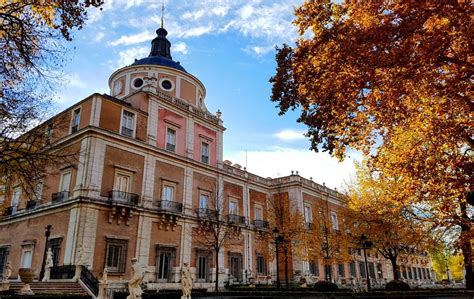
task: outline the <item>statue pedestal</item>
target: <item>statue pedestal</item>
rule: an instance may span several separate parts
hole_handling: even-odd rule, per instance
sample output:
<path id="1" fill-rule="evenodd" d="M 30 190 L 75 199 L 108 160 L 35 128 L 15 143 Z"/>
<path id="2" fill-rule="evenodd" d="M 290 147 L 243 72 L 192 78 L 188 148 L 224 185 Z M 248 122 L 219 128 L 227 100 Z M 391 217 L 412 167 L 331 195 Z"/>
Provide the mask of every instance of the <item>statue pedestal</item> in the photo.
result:
<path id="1" fill-rule="evenodd" d="M 52 268 L 49 267 L 45 268 L 45 271 L 44 276 L 42 280 L 42 282 L 46 282 L 50 280 L 51 269 Z"/>
<path id="2" fill-rule="evenodd" d="M 29 283 L 25 283 L 22 287 L 19 292 L 20 295 L 34 295 L 34 293 L 31 289 Z"/>
<path id="3" fill-rule="evenodd" d="M 183 296 L 185 295 L 181 296 L 181 299 L 191 299 L 191 298 L 190 294 L 189 296 Z"/>
<path id="4" fill-rule="evenodd" d="M 81 275 L 82 267 L 81 265 L 76 265 L 75 268 L 75 274 L 73 278 L 74 281 L 79 281 Z"/>
<path id="5" fill-rule="evenodd" d="M 98 299 L 105 299 L 106 297 L 106 291 L 108 284 L 107 282 L 101 281 L 99 284 L 99 292 L 97 298 Z"/>
<path id="6" fill-rule="evenodd" d="M 9 282 L 10 281 L 2 281 L 1 284 L 1 288 L 0 290 L 3 291 L 8 291 L 10 287 Z"/>

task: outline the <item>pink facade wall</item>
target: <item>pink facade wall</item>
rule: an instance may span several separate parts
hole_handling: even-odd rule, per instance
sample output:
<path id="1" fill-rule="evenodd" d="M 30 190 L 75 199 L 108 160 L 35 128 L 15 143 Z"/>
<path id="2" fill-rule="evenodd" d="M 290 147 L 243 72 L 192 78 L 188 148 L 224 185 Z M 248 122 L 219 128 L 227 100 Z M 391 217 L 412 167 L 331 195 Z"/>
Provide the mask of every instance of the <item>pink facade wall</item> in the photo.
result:
<path id="1" fill-rule="evenodd" d="M 168 126 L 176 130 L 177 148 L 175 152 L 183 157 L 185 155 L 186 141 L 186 119 L 183 117 L 171 111 L 161 108 L 163 109 L 159 109 L 158 123 L 157 142 L 157 147 L 165 149 L 166 135 L 167 126 Z"/>
<path id="2" fill-rule="evenodd" d="M 201 142 L 208 142 L 210 150 L 210 155 L 209 164 L 213 166 L 217 166 L 216 151 L 216 147 L 217 143 L 216 136 L 216 132 L 201 125 L 195 123 L 194 132 L 194 159 L 200 162 L 201 158 Z"/>

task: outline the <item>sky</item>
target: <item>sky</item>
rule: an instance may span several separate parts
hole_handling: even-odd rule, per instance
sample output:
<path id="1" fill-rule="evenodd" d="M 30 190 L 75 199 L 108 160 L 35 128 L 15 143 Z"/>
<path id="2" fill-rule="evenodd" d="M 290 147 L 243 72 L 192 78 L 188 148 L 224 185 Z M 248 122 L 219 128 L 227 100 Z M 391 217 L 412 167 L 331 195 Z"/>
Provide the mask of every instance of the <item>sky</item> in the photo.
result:
<path id="1" fill-rule="evenodd" d="M 274 103 L 270 101 L 271 87 L 269 80 L 275 71 L 275 47 L 284 43 L 293 45 L 298 38 L 296 27 L 292 24 L 294 7 L 301 4 L 303 0 L 207 0 L 197 1 L 165 0 L 164 27 L 168 32 L 173 60 L 179 61 L 186 70 L 201 80 L 206 87 L 206 107 L 213 113 L 220 109 L 226 130 L 224 136 L 224 159 L 246 166 L 248 171 L 264 177 L 277 177 L 289 175 L 293 171 L 299 171 L 300 175 L 332 188 L 340 189 L 354 172 L 354 159 L 360 160 L 360 154 L 355 154 L 341 162 L 325 153 L 316 153 L 309 150 L 310 143 L 303 134 L 306 130 L 304 125 L 297 123 L 298 112 L 290 112 L 280 117 Z M 57 103 L 59 109 L 64 109 L 95 92 L 109 93 L 108 78 L 114 71 L 148 55 L 151 41 L 155 36 L 155 30 L 160 26 L 162 0 L 106 0 L 102 10 L 89 10 L 87 22 L 83 29 L 75 32 L 73 41 L 67 43 L 68 59 L 63 71 L 64 76 Z"/>

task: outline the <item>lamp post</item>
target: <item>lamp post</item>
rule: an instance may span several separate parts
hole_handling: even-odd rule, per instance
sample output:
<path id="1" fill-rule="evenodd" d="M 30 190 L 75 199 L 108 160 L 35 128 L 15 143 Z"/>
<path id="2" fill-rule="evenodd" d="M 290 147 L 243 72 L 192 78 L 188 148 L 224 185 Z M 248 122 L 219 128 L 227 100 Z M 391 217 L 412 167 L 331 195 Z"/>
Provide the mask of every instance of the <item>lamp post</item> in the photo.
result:
<path id="1" fill-rule="evenodd" d="M 280 289 L 280 285 L 279 266 L 279 253 L 278 246 L 283 240 L 283 236 L 280 235 L 279 232 L 278 228 L 275 227 L 272 232 L 273 232 L 273 237 L 275 238 L 276 256 L 276 275 L 277 279 L 276 283 L 277 285 L 277 289 Z"/>
<path id="2" fill-rule="evenodd" d="M 372 246 L 372 242 L 367 240 L 367 238 L 364 233 L 363 235 L 362 233 L 360 240 L 361 238 L 361 243 L 364 255 L 365 268 L 366 272 L 367 286 L 367 291 L 369 291 L 371 290 L 370 281 L 370 277 L 367 260 L 366 249 L 370 249 Z"/>
<path id="3" fill-rule="evenodd" d="M 42 264 L 40 274 L 40 281 L 41 281 L 44 275 L 45 269 L 46 257 L 47 253 L 48 245 L 49 238 L 51 233 L 52 225 L 51 226 L 50 224 L 45 227 L 45 238 L 46 238 Z"/>

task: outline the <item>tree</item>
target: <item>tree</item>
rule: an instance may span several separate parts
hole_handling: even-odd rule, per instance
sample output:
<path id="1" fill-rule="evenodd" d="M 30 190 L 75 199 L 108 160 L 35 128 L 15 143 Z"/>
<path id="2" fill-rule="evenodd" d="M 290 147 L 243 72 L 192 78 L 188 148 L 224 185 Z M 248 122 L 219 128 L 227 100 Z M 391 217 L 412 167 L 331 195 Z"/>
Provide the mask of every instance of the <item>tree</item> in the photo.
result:
<path id="1" fill-rule="evenodd" d="M 368 240 L 372 242 L 374 249 L 391 262 L 394 280 L 399 279 L 397 269 L 397 264 L 400 256 L 416 253 L 424 252 L 434 244 L 434 237 L 431 232 L 431 225 L 421 222 L 419 218 L 413 215 L 412 207 L 404 204 L 398 199 L 400 186 L 396 179 L 389 180 L 384 177 L 375 174 L 362 164 L 357 166 L 357 172 L 355 181 L 348 189 L 350 218 L 353 223 L 352 233 L 356 244 L 360 241 L 360 236 L 365 235 Z"/>
<path id="2" fill-rule="evenodd" d="M 219 254 L 223 248 L 229 244 L 233 240 L 238 240 L 242 237 L 241 230 L 241 226 L 245 224 L 244 218 L 237 215 L 233 215 L 229 213 L 229 202 L 223 191 L 223 187 L 219 184 L 213 184 L 211 189 L 212 191 L 209 197 L 209 202 L 207 202 L 207 207 L 200 207 L 198 210 L 199 224 L 197 236 L 195 240 L 200 247 L 207 248 L 213 251 L 215 263 L 215 290 L 217 293 L 219 286 Z"/>
<path id="3" fill-rule="evenodd" d="M 303 257 L 305 250 L 305 244 L 304 240 L 305 236 L 304 219 L 302 212 L 298 210 L 296 202 L 289 197 L 288 192 L 283 192 L 279 190 L 268 199 L 268 217 L 270 228 L 274 230 L 277 230 L 280 237 L 279 245 L 279 249 L 277 253 L 279 257 L 283 255 L 284 261 L 284 268 L 286 288 L 289 286 L 289 263 L 291 258 Z"/>
<path id="4" fill-rule="evenodd" d="M 406 188 L 399 200 L 418 202 L 429 205 L 435 222 L 440 225 L 461 227 L 460 247 L 462 247 L 465 260 L 467 287 L 474 288 L 470 245 L 471 225 L 466 206 L 466 194 L 472 190 L 474 163 L 471 112 L 474 108 L 472 101 L 473 48 L 471 23 L 474 6 L 470 1 L 419 2 L 391 1 L 342 2 L 316 0 L 306 2 L 295 11 L 295 22 L 301 35 L 295 48 L 285 45 L 278 50 L 276 57 L 278 66 L 275 76 L 270 79 L 273 85 L 271 100 L 277 103 L 282 115 L 290 109 L 302 108 L 298 121 L 307 125 L 312 149 L 327 151 L 341 159 L 345 157 L 348 148 L 360 150 L 371 157 L 371 168 L 390 178 L 397 177 Z"/>
<path id="5" fill-rule="evenodd" d="M 312 208 L 312 214 L 318 217 L 313 217 L 313 221 L 308 230 L 306 239 L 307 241 L 306 247 L 307 247 L 308 258 L 312 260 L 323 260 L 325 268 L 325 279 L 332 282 L 332 270 L 329 270 L 333 264 L 347 262 L 350 258 L 349 251 L 350 243 L 350 238 L 346 224 L 344 209 L 342 207 L 336 212 L 330 210 L 328 200 L 319 199 L 316 204 Z M 336 213 L 336 219 L 331 219 L 331 213 Z"/>
<path id="6" fill-rule="evenodd" d="M 31 193 L 32 178 L 40 176 L 45 171 L 45 165 L 58 160 L 58 154 L 51 151 L 45 150 L 45 146 L 50 140 L 50 131 L 62 129 L 57 126 L 58 122 L 51 121 L 39 128 L 23 134 L 39 124 L 50 116 L 52 85 L 55 73 L 62 64 L 65 52 L 61 45 L 61 40 L 72 40 L 71 32 L 75 29 L 81 29 L 85 21 L 88 7 L 99 7 L 104 2 L 99 0 L 69 1 L 50 0 L 46 1 L 35 1 L 31 0 L 21 1 L 14 1 L 3 1 L 0 5 L 0 69 L 1 73 L 0 108 L 0 146 L 1 158 L 0 177 L 6 177 L 8 181 L 22 182 L 26 193 Z"/>

